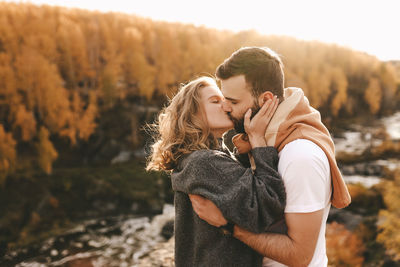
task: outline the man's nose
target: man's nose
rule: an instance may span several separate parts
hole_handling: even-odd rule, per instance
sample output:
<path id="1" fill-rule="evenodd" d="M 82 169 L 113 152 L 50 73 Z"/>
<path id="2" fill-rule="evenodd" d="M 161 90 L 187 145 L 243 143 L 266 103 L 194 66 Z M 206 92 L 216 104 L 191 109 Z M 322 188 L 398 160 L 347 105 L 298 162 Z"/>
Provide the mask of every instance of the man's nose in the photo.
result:
<path id="1" fill-rule="evenodd" d="M 226 112 L 232 112 L 232 109 L 229 102 L 225 100 L 223 101 L 222 102 L 222 109 Z"/>

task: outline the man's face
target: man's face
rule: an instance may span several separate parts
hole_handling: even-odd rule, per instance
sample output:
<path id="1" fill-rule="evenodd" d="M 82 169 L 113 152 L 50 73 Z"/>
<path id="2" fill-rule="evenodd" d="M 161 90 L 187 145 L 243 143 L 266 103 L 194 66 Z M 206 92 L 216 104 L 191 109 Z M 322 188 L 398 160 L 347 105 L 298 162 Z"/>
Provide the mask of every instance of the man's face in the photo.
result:
<path id="1" fill-rule="evenodd" d="M 260 108 L 255 97 L 251 93 L 247 86 L 244 75 L 239 75 L 231 77 L 225 80 L 221 80 L 221 91 L 225 98 L 223 105 L 223 109 L 228 115 L 233 122 L 236 132 L 240 133 L 244 133 L 244 115 L 249 108 L 252 108 L 252 117 L 257 113 Z"/>

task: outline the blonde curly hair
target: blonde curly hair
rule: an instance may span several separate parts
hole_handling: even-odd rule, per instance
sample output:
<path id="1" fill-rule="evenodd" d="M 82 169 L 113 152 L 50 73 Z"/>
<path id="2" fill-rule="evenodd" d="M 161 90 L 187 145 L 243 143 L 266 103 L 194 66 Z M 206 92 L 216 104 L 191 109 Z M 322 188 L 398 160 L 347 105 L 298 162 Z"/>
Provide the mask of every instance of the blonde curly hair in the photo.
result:
<path id="1" fill-rule="evenodd" d="M 177 165 L 179 159 L 182 155 L 190 153 L 197 150 L 206 149 L 210 149 L 218 147 L 218 141 L 211 133 L 200 102 L 201 96 L 201 89 L 210 86 L 217 86 L 214 78 L 202 76 L 182 86 L 177 93 L 169 102 L 168 106 L 164 107 L 160 113 L 156 122 L 148 127 L 155 132 L 154 138 L 155 142 L 151 147 L 151 154 L 148 160 L 146 170 L 157 170 L 172 171 Z"/>

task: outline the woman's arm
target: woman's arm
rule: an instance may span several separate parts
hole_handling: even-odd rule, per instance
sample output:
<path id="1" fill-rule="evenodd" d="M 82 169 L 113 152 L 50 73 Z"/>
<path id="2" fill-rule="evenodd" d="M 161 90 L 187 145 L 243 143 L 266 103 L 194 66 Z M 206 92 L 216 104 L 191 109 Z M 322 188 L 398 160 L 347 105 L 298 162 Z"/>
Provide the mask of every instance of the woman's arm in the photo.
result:
<path id="1" fill-rule="evenodd" d="M 184 166 L 180 172 L 174 172 L 171 176 L 173 189 L 188 194 L 193 194 L 200 195 L 214 202 L 227 220 L 240 226 L 245 229 L 255 232 L 264 232 L 273 222 L 282 217 L 285 206 L 285 192 L 283 182 L 277 171 L 277 163 L 278 157 L 275 148 L 271 147 L 260 147 L 252 150 L 256 166 L 254 173 L 250 168 L 246 168 L 242 166 L 228 155 L 219 151 L 211 150 L 204 150 L 194 152 L 185 159 Z"/>

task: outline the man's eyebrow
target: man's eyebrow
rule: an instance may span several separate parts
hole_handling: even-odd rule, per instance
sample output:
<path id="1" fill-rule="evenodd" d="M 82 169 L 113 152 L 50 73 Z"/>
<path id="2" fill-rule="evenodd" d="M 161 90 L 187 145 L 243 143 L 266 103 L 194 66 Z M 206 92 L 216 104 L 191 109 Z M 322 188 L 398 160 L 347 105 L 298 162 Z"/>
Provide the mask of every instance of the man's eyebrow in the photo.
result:
<path id="1" fill-rule="evenodd" d="M 238 101 L 238 99 L 236 99 L 229 97 L 225 97 L 226 100 L 233 101 Z"/>

